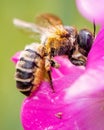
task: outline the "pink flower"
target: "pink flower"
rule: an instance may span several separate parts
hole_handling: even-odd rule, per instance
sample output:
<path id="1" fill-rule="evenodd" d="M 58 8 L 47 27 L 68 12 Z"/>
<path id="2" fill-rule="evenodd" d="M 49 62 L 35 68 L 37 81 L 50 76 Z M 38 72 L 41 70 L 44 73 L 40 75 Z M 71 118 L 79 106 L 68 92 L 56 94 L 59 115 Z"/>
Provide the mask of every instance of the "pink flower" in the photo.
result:
<path id="1" fill-rule="evenodd" d="M 56 57 L 55 59 L 60 63 L 61 67 L 58 69 L 52 68 L 52 74 L 55 93 L 53 93 L 51 88 L 50 87 L 48 82 L 43 81 L 38 91 L 33 93 L 32 97 L 27 97 L 23 102 L 21 109 L 21 120 L 24 130 L 104 130 L 104 79 L 103 81 L 104 75 L 104 27 L 103 27 L 98 34 L 93 45 L 91 50 L 89 54 L 86 68 L 81 67 L 77 67 L 71 64 L 69 60 L 67 58 L 63 57 Z"/>
<path id="2" fill-rule="evenodd" d="M 104 0 L 95 0 L 97 1 L 93 0 L 76 0 L 77 6 L 81 14 L 91 21 L 91 22 L 95 21 L 95 23 L 97 23 L 101 25 L 104 25 L 104 16 L 103 18 L 104 12 Z"/>

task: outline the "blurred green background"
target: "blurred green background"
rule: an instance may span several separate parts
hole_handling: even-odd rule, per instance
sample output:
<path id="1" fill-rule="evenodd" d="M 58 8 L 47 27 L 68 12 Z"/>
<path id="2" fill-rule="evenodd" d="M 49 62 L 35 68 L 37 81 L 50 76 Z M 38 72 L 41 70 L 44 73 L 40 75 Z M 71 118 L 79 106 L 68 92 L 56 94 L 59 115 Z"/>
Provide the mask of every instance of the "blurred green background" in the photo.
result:
<path id="1" fill-rule="evenodd" d="M 92 24 L 82 17 L 77 10 L 74 0 L 20 0 L 16 1 L 12 0 L 0 0 L 0 130 L 21 130 L 23 129 L 21 125 L 20 116 L 20 114 L 21 104 L 24 98 L 22 94 L 17 91 L 14 78 L 15 67 L 13 63 L 11 62 L 11 58 L 15 53 L 16 52 L 23 49 L 25 45 L 30 43 L 34 41 L 34 40 L 29 38 L 26 34 L 23 34 L 17 29 L 13 26 L 12 21 L 15 17 L 29 21 L 34 21 L 35 16 L 38 14 L 47 12 L 48 13 L 53 13 L 57 15 L 63 20 L 64 24 L 69 25 L 73 25 L 77 27 L 79 29 L 85 27 L 86 27 L 93 31 L 93 27 Z"/>

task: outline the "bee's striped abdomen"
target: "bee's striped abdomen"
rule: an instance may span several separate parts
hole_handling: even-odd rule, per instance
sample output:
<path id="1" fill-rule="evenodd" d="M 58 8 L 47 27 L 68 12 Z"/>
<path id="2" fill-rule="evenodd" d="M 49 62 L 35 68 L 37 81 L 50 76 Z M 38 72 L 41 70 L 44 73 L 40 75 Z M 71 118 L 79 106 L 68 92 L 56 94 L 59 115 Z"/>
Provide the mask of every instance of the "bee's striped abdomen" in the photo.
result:
<path id="1" fill-rule="evenodd" d="M 40 67 L 39 64 L 41 60 L 43 60 L 37 49 L 37 44 L 32 44 L 28 46 L 27 46 L 23 52 L 21 53 L 20 60 L 17 62 L 16 67 L 16 72 L 15 77 L 16 81 L 16 85 L 20 92 L 21 92 L 27 96 L 29 96 L 30 95 L 33 88 L 33 87 L 37 87 L 34 85 L 37 84 L 35 80 L 36 78 L 36 74 L 35 74 Z"/>

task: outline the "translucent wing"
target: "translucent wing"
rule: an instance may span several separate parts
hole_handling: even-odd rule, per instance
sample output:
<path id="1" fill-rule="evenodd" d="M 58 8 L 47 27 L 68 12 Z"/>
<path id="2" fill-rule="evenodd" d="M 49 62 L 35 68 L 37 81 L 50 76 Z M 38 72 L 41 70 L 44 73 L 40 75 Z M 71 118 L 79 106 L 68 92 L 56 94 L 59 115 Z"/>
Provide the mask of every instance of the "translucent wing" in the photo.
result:
<path id="1" fill-rule="evenodd" d="M 15 26 L 29 34 L 31 36 L 36 38 L 37 37 L 41 37 L 42 33 L 45 31 L 45 28 L 40 27 L 34 23 L 28 22 L 26 22 L 22 20 L 15 18 L 13 21 L 13 23 Z"/>
<path id="2" fill-rule="evenodd" d="M 62 22 L 60 18 L 55 15 L 46 13 L 44 14 L 42 14 L 36 17 L 35 23 L 40 26 L 43 27 L 47 28 L 47 27 L 51 26 L 62 25 Z"/>

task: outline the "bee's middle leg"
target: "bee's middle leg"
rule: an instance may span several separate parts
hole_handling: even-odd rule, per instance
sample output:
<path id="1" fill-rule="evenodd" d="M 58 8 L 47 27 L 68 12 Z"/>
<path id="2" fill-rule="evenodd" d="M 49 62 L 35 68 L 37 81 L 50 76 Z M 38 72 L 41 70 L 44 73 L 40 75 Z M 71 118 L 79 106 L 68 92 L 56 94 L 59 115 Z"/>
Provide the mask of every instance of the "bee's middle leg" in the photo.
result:
<path id="1" fill-rule="evenodd" d="M 60 64 L 58 63 L 56 63 L 58 62 L 53 59 L 50 60 L 51 67 L 58 68 L 60 67 Z"/>
<path id="2" fill-rule="evenodd" d="M 52 58 L 46 57 L 45 60 L 45 67 L 46 71 L 52 70 L 51 69 L 51 67 L 58 68 L 60 67 L 60 64 L 56 62 L 58 61 L 56 61 Z"/>

